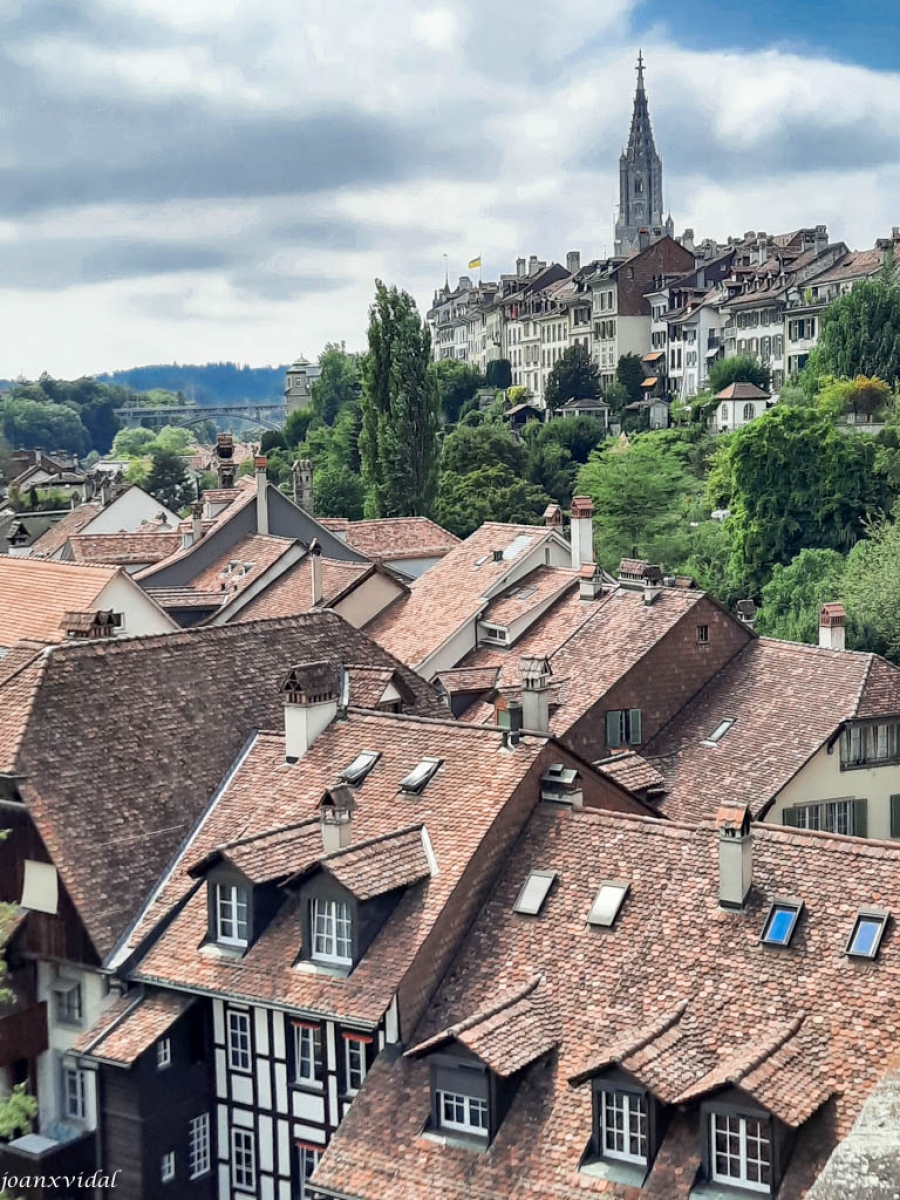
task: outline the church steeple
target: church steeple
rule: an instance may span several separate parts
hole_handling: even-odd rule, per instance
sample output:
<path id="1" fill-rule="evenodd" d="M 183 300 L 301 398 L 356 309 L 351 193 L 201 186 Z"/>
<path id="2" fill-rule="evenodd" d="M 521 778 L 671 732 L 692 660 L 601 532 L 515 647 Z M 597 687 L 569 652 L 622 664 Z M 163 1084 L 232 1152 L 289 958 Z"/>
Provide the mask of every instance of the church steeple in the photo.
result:
<path id="1" fill-rule="evenodd" d="M 637 82 L 628 144 L 620 159 L 620 188 L 619 211 L 615 232 L 615 254 L 627 254 L 638 247 L 638 231 L 646 227 L 653 239 L 655 229 L 666 230 L 663 215 L 662 174 L 662 162 L 655 147 L 644 80 L 644 60 L 640 51 L 636 68 Z"/>

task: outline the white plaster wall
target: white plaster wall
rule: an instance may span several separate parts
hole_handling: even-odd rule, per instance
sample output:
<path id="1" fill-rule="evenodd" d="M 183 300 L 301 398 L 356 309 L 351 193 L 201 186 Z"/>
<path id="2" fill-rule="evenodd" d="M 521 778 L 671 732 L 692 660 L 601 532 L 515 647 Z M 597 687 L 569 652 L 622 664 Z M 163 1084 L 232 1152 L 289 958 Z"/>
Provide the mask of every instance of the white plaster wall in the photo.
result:
<path id="1" fill-rule="evenodd" d="M 93 611 L 108 609 L 124 614 L 124 624 L 121 633 L 126 636 L 136 636 L 168 632 L 178 628 L 177 624 L 144 593 L 142 589 L 126 575 L 117 575 L 100 593 L 92 606 Z"/>
<path id="2" fill-rule="evenodd" d="M 125 491 L 97 515 L 82 532 L 93 534 L 124 532 L 136 532 L 143 521 L 151 521 L 162 511 L 173 529 L 177 527 L 179 520 L 178 516 L 161 503 L 139 488 L 132 486 Z"/>
<path id="3" fill-rule="evenodd" d="M 886 839 L 890 838 L 890 795 L 900 794 L 900 763 L 840 771 L 840 748 L 836 742 L 831 755 L 823 746 L 798 774 L 782 790 L 765 819 L 768 823 L 783 824 L 783 809 L 798 804 L 844 798 L 867 799 L 867 834 L 869 838 Z"/>
<path id="4" fill-rule="evenodd" d="M 367 578 L 346 597 L 334 606 L 334 611 L 338 612 L 345 620 L 355 628 L 361 628 L 378 614 L 402 592 L 400 586 L 384 576 L 376 573 Z"/>
<path id="5" fill-rule="evenodd" d="M 37 999 L 47 1002 L 48 1050 L 39 1056 L 37 1064 L 38 1115 L 39 1129 L 44 1130 L 62 1118 L 61 1074 L 63 1057 L 83 1031 L 95 1023 L 101 1015 L 106 994 L 102 976 L 74 965 L 59 965 L 39 961 L 37 965 Z M 79 1026 L 58 1023 L 56 1017 L 54 984 L 61 979 L 81 983 L 83 1019 Z M 95 1073 L 85 1070 L 87 1120 L 85 1129 L 96 1129 L 96 1114 Z"/>

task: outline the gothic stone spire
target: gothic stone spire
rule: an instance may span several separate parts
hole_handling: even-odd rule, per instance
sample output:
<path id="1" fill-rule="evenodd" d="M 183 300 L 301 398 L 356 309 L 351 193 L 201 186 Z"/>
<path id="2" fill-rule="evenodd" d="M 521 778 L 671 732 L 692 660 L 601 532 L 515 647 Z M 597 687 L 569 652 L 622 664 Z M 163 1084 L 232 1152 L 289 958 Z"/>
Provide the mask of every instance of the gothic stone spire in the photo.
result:
<path id="1" fill-rule="evenodd" d="M 662 163 L 655 147 L 644 80 L 644 60 L 640 52 L 637 64 L 637 82 L 628 144 L 620 159 L 620 190 L 619 211 L 615 233 L 616 254 L 626 254 L 637 247 L 639 229 L 644 228 L 664 228 L 662 185 Z"/>

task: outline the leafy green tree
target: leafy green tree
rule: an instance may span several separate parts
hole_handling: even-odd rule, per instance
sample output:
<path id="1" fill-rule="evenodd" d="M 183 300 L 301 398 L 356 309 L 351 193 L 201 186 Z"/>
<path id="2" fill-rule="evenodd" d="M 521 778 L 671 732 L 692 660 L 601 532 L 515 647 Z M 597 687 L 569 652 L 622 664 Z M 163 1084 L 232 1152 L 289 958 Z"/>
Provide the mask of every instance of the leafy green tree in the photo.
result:
<path id="1" fill-rule="evenodd" d="M 261 436 L 260 441 L 260 453 L 266 455 L 275 450 L 287 451 L 289 447 L 283 429 L 277 429 L 273 430 L 265 430 Z"/>
<path id="2" fill-rule="evenodd" d="M 522 432 L 527 442 L 536 441 L 542 444 L 558 444 L 568 451 L 573 462 L 580 464 L 587 462 L 591 451 L 602 445 L 607 436 L 606 427 L 593 417 L 581 416 L 552 419 L 543 423 L 530 422 Z"/>
<path id="3" fill-rule="evenodd" d="M 751 355 L 740 355 L 716 361 L 711 365 L 708 376 L 708 389 L 713 397 L 731 384 L 737 382 L 749 382 L 766 392 L 770 390 L 771 375 L 770 370 Z"/>
<path id="4" fill-rule="evenodd" d="M 195 499 L 196 490 L 186 472 L 182 459 L 177 453 L 158 447 L 152 452 L 150 469 L 146 479 L 146 489 L 161 502 L 177 512 Z"/>
<path id="5" fill-rule="evenodd" d="M 761 591 L 761 605 L 756 626 L 758 633 L 788 640 L 815 644 L 818 639 L 818 615 L 822 604 L 836 600 L 841 596 L 846 562 L 844 556 L 831 549 L 805 549 L 788 565 L 776 564 L 769 581 Z"/>
<path id="6" fill-rule="evenodd" d="M 900 290 L 892 260 L 879 278 L 859 283 L 847 294 L 834 301 L 823 313 L 815 363 L 817 373 L 853 378 L 860 375 L 882 379 L 895 386 L 900 382 Z"/>
<path id="7" fill-rule="evenodd" d="M 358 520 L 364 517 L 365 487 L 360 476 L 335 466 L 328 466 L 315 477 L 315 495 L 316 515 L 326 517 L 345 517 L 351 520 Z"/>
<path id="8" fill-rule="evenodd" d="M 295 409 L 288 415 L 283 430 L 284 438 L 288 446 L 295 447 L 305 441 L 311 425 L 316 417 L 311 408 Z"/>
<path id="9" fill-rule="evenodd" d="M 459 360 L 446 359 L 434 364 L 434 370 L 437 380 L 442 415 L 447 424 L 455 424 L 458 420 L 463 407 L 475 397 L 478 388 L 482 386 L 483 380 L 477 369 Z"/>
<path id="10" fill-rule="evenodd" d="M 178 426 L 166 425 L 157 434 L 154 443 L 155 447 L 168 452 L 186 456 L 192 443 L 191 433 L 186 429 Z"/>
<path id="11" fill-rule="evenodd" d="M 855 545 L 847 557 L 841 596 L 847 610 L 848 621 L 856 631 L 855 640 L 859 647 L 882 654 L 895 663 L 900 663 L 900 531 L 895 512 L 894 519 L 879 518 L 869 529 L 869 536 Z"/>
<path id="12" fill-rule="evenodd" d="M 612 569 L 622 557 L 635 556 L 661 558 L 669 565 L 684 554 L 684 546 L 677 543 L 686 537 L 688 508 L 697 485 L 680 463 L 652 433 L 635 437 L 627 447 L 616 442 L 593 453 L 578 474 L 577 491 L 592 498 L 595 509 L 595 530 L 600 560 Z"/>
<path id="13" fill-rule="evenodd" d="M 500 359 L 488 363 L 485 370 L 485 386 L 501 390 L 505 390 L 512 386 L 512 370 L 510 361 L 506 359 Z"/>
<path id="14" fill-rule="evenodd" d="M 568 348 L 549 373 L 544 392 L 544 396 L 547 409 L 552 412 L 571 399 L 594 399 L 600 395 L 600 385 L 598 368 L 591 358 L 587 347 L 579 343 Z"/>
<path id="15" fill-rule="evenodd" d="M 517 476 L 508 466 L 498 463 L 490 466 L 481 466 L 466 474 L 443 471 L 440 480 L 438 507 L 438 521 L 459 537 L 465 537 L 488 520 L 532 524 L 538 524 L 550 498 L 544 491 Z"/>
<path id="16" fill-rule="evenodd" d="M 155 440 L 155 436 L 151 430 L 141 427 L 126 427 L 117 433 L 111 446 L 111 454 L 114 459 L 132 458 L 148 454 Z"/>
<path id="17" fill-rule="evenodd" d="M 728 524 L 734 536 L 735 573 L 746 572 L 757 592 L 767 582 L 776 563 L 786 565 L 805 548 L 846 550 L 863 535 L 865 523 L 890 499 L 884 480 L 875 473 L 876 445 L 868 436 L 838 431 L 827 416 L 814 408 L 777 407 L 735 433 L 723 449 L 706 484 L 710 506 L 729 508 Z"/>
<path id="18" fill-rule="evenodd" d="M 603 399 L 609 405 L 611 421 L 621 424 L 623 420 L 625 407 L 632 401 L 628 391 L 622 384 L 615 380 L 603 391 Z"/>
<path id="19" fill-rule="evenodd" d="M 724 522 L 716 520 L 698 521 L 690 531 L 687 556 L 682 561 L 678 573 L 692 577 L 699 588 L 707 592 L 729 608 L 738 600 L 750 597 L 751 589 L 745 574 L 736 572 L 732 534 Z"/>
<path id="20" fill-rule="evenodd" d="M 871 420 L 878 413 L 884 413 L 891 404 L 891 389 L 882 379 L 859 376 L 854 380 L 825 378 L 820 380 L 821 386 L 816 399 L 817 408 L 837 420 L 851 417 Z"/>
<path id="21" fill-rule="evenodd" d="M 460 426 L 447 436 L 443 444 L 441 455 L 441 471 L 463 475 L 482 468 L 502 464 L 519 476 L 525 471 L 526 451 L 522 442 L 512 436 L 505 425 L 487 423 L 477 427 Z"/>
<path id="22" fill-rule="evenodd" d="M 438 390 L 431 364 L 431 337 L 410 294 L 376 280 L 376 298 L 370 310 L 368 337 L 369 350 L 364 371 L 361 429 L 359 443 L 370 511 L 376 516 L 427 515 L 433 510 L 437 487 L 438 461 Z"/>
<path id="23" fill-rule="evenodd" d="M 643 396 L 642 384 L 645 378 L 642 361 L 639 355 L 631 352 L 620 356 L 616 369 L 615 377 L 616 381 L 625 391 L 630 402 L 638 400 Z"/>
<path id="24" fill-rule="evenodd" d="M 357 402 L 360 394 L 361 380 L 360 360 L 358 355 L 347 353 L 344 342 L 327 344 L 319 357 L 320 377 L 311 383 L 311 407 L 316 416 L 326 425 L 333 425 L 338 415 L 346 406 Z"/>
<path id="25" fill-rule="evenodd" d="M 78 413 L 67 405 L 27 398 L 17 398 L 13 393 L 0 400 L 0 433 L 15 449 L 31 449 L 42 447 L 47 451 L 60 449 L 70 453 L 85 454 L 90 447 L 90 437 Z"/>

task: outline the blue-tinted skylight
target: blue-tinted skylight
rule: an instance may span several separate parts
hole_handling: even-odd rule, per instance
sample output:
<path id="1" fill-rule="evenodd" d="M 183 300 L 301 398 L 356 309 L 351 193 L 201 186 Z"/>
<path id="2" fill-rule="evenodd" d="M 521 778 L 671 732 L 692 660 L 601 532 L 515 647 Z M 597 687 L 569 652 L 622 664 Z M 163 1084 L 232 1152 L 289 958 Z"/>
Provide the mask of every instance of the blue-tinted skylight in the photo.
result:
<path id="1" fill-rule="evenodd" d="M 790 943 L 797 924 L 802 906 L 801 902 L 791 901 L 775 901 L 772 905 L 766 920 L 761 939 L 767 945 L 787 947 Z"/>
<path id="2" fill-rule="evenodd" d="M 882 910 L 869 909 L 859 911 L 846 948 L 846 953 L 851 956 L 873 959 L 876 957 L 885 929 L 889 913 Z"/>

